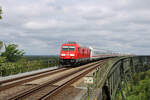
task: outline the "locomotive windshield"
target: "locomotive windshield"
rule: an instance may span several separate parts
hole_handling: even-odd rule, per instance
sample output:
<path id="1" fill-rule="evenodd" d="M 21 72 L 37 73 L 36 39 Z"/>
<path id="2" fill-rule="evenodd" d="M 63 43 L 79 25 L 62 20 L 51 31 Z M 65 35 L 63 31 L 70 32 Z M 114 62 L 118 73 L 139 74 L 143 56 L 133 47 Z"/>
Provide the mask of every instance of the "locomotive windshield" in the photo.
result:
<path id="1" fill-rule="evenodd" d="M 75 47 L 73 46 L 63 46 L 62 49 L 64 51 L 74 51 L 75 49 Z"/>

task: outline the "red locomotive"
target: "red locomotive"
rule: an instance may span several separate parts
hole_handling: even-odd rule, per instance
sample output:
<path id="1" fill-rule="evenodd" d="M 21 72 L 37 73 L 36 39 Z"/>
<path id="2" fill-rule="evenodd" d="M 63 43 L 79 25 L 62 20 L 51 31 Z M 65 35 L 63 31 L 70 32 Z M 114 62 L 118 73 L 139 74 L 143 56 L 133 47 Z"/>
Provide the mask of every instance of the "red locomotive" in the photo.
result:
<path id="1" fill-rule="evenodd" d="M 81 46 L 75 42 L 70 42 L 62 44 L 61 49 L 60 60 L 60 64 L 63 65 L 74 65 L 90 61 L 90 49 L 86 47 Z"/>

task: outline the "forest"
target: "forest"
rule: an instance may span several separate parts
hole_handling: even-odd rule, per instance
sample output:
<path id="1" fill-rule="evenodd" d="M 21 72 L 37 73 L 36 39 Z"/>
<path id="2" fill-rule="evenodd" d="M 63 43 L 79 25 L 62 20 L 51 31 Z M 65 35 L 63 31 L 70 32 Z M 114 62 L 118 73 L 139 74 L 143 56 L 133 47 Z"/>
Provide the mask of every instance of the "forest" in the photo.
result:
<path id="1" fill-rule="evenodd" d="M 139 72 L 134 74 L 133 76 L 133 80 L 131 80 L 128 84 L 129 91 L 128 92 L 126 86 L 123 90 L 123 94 L 125 94 L 126 100 L 150 100 L 150 70 L 149 70 L 145 72 Z M 116 100 L 123 100 L 121 96 L 121 93 L 118 89 L 118 92 L 116 96 Z"/>

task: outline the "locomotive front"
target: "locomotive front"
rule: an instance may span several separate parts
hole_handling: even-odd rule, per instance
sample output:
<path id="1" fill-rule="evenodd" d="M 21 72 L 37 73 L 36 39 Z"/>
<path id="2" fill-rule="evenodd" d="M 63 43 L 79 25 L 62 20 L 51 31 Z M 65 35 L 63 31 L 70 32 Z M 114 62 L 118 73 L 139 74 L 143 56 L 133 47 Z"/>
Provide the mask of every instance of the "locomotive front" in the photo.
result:
<path id="1" fill-rule="evenodd" d="M 60 59 L 60 64 L 63 65 L 72 65 L 76 63 L 77 55 L 77 51 L 78 45 L 75 43 L 65 43 L 67 44 L 62 44 L 61 48 Z"/>

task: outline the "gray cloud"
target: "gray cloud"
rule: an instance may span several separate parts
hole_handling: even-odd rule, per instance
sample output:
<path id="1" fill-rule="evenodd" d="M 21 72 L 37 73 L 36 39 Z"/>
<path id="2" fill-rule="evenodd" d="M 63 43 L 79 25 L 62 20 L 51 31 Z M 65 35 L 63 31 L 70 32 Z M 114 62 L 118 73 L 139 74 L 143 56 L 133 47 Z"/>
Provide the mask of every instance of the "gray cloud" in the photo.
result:
<path id="1" fill-rule="evenodd" d="M 96 1 L 90 0 L 43 0 L 0 0 L 3 11 L 3 18 L 0 22 L 0 40 L 1 40 L 7 43 L 14 43 L 18 44 L 20 49 L 24 49 L 26 52 L 26 54 L 59 54 L 60 47 L 63 42 L 70 41 L 76 41 L 81 44 L 121 52 L 131 53 L 138 54 L 149 54 L 150 48 L 149 46 L 150 42 L 150 14 L 149 9 L 150 11 L 150 7 L 149 5 L 150 1 L 146 0 L 143 1 L 139 0 L 94 0 Z"/>

